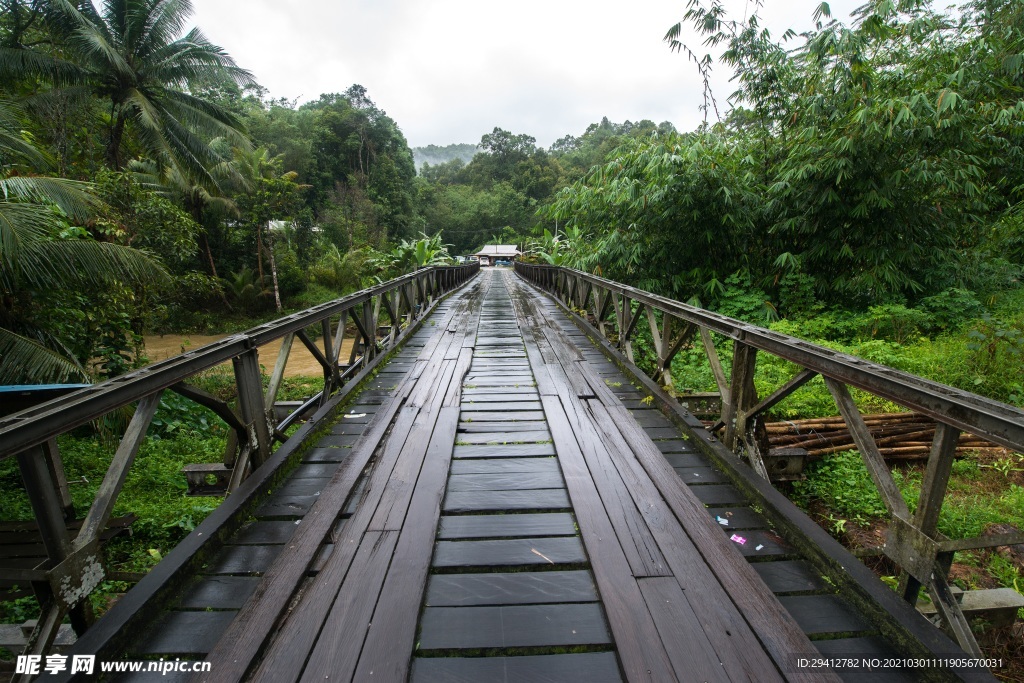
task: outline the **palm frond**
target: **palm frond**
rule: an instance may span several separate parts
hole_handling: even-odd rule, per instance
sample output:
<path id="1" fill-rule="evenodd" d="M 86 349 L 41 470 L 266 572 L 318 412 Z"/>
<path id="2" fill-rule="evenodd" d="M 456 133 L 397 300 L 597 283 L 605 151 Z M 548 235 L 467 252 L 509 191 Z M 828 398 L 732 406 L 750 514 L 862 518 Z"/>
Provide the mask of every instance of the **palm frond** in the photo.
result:
<path id="1" fill-rule="evenodd" d="M 92 192 L 92 184 L 63 178 L 36 176 L 11 176 L 0 180 L 0 202 L 28 202 L 38 204 L 51 204 L 57 206 L 71 221 L 82 221 L 92 216 L 102 203 Z"/>
<path id="2" fill-rule="evenodd" d="M 83 239 L 71 239 L 28 243 L 23 245 L 20 254 L 21 276 L 34 287 L 72 287 L 84 285 L 101 287 L 115 281 L 122 281 L 151 285 L 167 285 L 170 281 L 168 273 L 157 259 L 143 251 L 120 245 Z"/>
<path id="3" fill-rule="evenodd" d="M 75 361 L 32 340 L 0 327 L 0 385 L 59 383 L 71 380 L 87 380 L 88 376 L 84 369 Z"/>

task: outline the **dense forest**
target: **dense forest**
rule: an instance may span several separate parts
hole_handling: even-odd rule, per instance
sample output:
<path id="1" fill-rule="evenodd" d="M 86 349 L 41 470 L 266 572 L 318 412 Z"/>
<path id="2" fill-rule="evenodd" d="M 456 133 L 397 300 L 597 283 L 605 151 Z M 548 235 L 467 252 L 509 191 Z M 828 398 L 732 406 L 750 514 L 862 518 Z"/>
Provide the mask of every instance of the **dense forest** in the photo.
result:
<path id="1" fill-rule="evenodd" d="M 126 370 L 143 331 L 206 331 L 227 317 L 241 319 L 314 303 L 416 265 L 414 241 L 431 240 L 430 259 L 466 253 L 494 240 L 530 247 L 533 257 L 597 272 L 647 289 L 764 322 L 785 318 L 830 319 L 833 332 L 816 335 L 849 340 L 869 326 L 898 327 L 904 337 L 936 335 L 971 319 L 989 320 L 982 342 L 999 332 L 999 354 L 1017 356 L 1023 348 L 1019 324 L 986 316 L 1018 283 L 1024 252 L 1020 213 L 1023 100 L 1019 3 L 975 1 L 941 13 L 926 4 L 877 2 L 863 6 L 852 27 L 830 20 L 823 4 L 812 32 L 775 41 L 752 14 L 739 23 L 727 17 L 721 5 L 692 3 L 686 17 L 666 36 L 671 48 L 689 53 L 706 76 L 714 64 L 678 41 L 683 24 L 698 27 L 709 45 L 725 47 L 720 67 L 735 70 L 739 89 L 726 100 L 706 92 L 704 126 L 682 133 L 667 122 L 612 123 L 606 118 L 543 149 L 530 134 L 494 129 L 474 144 L 423 147 L 421 172 L 399 127 L 359 84 L 303 104 L 275 99 L 198 29 L 188 29 L 189 3 L 107 2 L 103 4 L 8 0 L 0 20 L 0 139 L 4 198 L 0 376 L 5 382 L 104 377 Z M 1024 394 L 1016 380 L 991 392 L 1007 401 Z"/>

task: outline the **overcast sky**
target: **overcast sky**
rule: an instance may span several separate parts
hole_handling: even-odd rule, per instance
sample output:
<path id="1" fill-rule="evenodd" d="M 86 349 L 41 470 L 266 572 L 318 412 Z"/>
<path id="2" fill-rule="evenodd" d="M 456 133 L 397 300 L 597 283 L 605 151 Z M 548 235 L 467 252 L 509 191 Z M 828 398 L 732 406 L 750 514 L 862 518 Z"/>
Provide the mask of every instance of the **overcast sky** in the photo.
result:
<path id="1" fill-rule="evenodd" d="M 545 147 L 566 134 L 579 135 L 604 116 L 615 122 L 646 119 L 671 122 L 683 131 L 700 124 L 701 80 L 684 55 L 672 53 L 662 39 L 668 28 L 683 18 L 686 0 L 520 0 L 516 4 L 484 0 L 194 0 L 194 21 L 214 43 L 221 45 L 269 91 L 271 96 L 308 101 L 328 92 L 342 92 L 355 82 L 365 86 L 374 102 L 396 120 L 412 147 L 477 141 L 495 127 L 533 136 Z M 819 0 L 766 0 L 762 15 L 775 36 L 788 29 L 807 30 Z M 859 1 L 831 2 L 833 14 L 844 20 Z M 721 100 L 733 89 L 722 70 L 716 89 Z M 745 4 L 742 0 L 725 0 L 741 18 Z M 691 32 L 686 42 L 698 48 L 700 41 Z"/>

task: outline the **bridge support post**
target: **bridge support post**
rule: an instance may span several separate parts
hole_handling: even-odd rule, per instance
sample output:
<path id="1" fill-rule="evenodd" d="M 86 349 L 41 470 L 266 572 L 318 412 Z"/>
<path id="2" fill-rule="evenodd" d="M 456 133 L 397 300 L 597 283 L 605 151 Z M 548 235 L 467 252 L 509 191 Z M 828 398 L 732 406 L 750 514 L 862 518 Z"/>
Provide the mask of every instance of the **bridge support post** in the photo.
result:
<path id="1" fill-rule="evenodd" d="M 723 409 L 722 420 L 724 427 L 723 443 L 734 452 L 742 444 L 745 448 L 748 460 L 752 468 L 762 477 L 768 481 L 769 476 L 763 461 L 760 444 L 761 436 L 758 432 L 760 426 L 760 417 L 751 412 L 757 403 L 757 392 L 754 384 L 757 356 L 757 349 L 738 340 L 734 344 L 731 381 L 727 395 L 723 394 Z M 713 344 L 709 344 L 709 332 L 702 330 L 706 345 L 713 349 Z M 716 377 L 721 370 L 720 365 Z M 711 359 L 712 352 L 708 351 Z"/>
<path id="2" fill-rule="evenodd" d="M 258 350 L 253 348 L 234 358 L 233 362 L 238 398 L 240 416 L 248 431 L 247 438 L 250 448 L 242 450 L 248 450 L 252 469 L 256 469 L 270 456 L 271 438 L 263 397 L 262 385 L 258 360 Z M 249 463 L 240 458 L 236 461 L 235 466 L 243 471 Z"/>

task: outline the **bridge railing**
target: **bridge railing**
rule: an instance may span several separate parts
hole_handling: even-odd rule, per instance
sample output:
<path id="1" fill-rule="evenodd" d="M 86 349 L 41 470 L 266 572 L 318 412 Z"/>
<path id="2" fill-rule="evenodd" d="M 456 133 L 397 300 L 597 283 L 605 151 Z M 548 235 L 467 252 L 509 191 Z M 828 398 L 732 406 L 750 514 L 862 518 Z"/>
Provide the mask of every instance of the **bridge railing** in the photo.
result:
<path id="1" fill-rule="evenodd" d="M 20 570 L 0 567 L 0 580 L 31 584 L 42 606 L 42 615 L 26 649 L 26 654 L 46 653 L 64 616 L 69 613 L 76 631 L 82 632 L 88 622 L 85 599 L 105 577 L 99 540 L 165 390 L 173 391 L 214 411 L 230 427 L 224 462 L 197 471 L 200 477 L 219 480 L 222 491 L 232 491 L 270 456 L 275 441 L 284 442 L 286 428 L 337 393 L 347 381 L 365 371 L 377 357 L 388 352 L 431 308 L 441 295 L 462 285 L 479 271 L 478 263 L 464 266 L 424 268 L 387 282 L 250 329 L 202 347 L 0 419 L 0 460 L 16 456 L 48 560 L 37 568 Z M 131 404 L 138 404 L 77 535 L 69 535 L 66 522 L 75 517 L 55 437 Z M 287 366 L 290 350 L 297 339 L 321 365 L 325 388 L 280 421 L 274 407 Z M 237 392 L 237 408 L 188 383 L 189 378 L 231 360 Z M 257 348 L 280 338 L 282 344 L 267 386 L 263 387 Z M 355 331 L 347 360 L 340 356 L 350 322 Z M 312 326 L 320 332 L 320 345 L 305 331 Z"/>
<path id="2" fill-rule="evenodd" d="M 1024 452 L 1024 410 L 802 340 L 576 270 L 562 267 L 516 263 L 516 272 L 525 279 L 547 291 L 593 327 L 631 363 L 635 362 L 633 340 L 640 325 L 645 321 L 653 339 L 654 380 L 672 390 L 671 361 L 685 345 L 702 345 L 721 396 L 721 418 L 711 431 L 720 432 L 724 446 L 742 455 L 763 478 L 770 478 L 764 461 L 763 415 L 819 374 L 829 390 L 891 518 L 883 552 L 904 570 L 900 588 L 905 599 L 915 605 L 921 588 L 927 588 L 941 615 L 966 651 L 980 653 L 970 628 L 950 590 L 947 577 L 956 551 L 1024 543 L 1024 534 L 1016 533 L 952 540 L 938 531 L 937 525 L 961 431 L 974 434 L 1018 452 Z M 870 430 L 850 394 L 851 386 L 933 418 L 937 423 L 915 512 L 910 512 Z M 767 353 L 794 363 L 800 370 L 787 382 L 766 397 L 759 397 L 753 381 L 758 353 Z M 716 350 L 712 333 L 733 340 L 732 371 L 726 373 Z"/>

